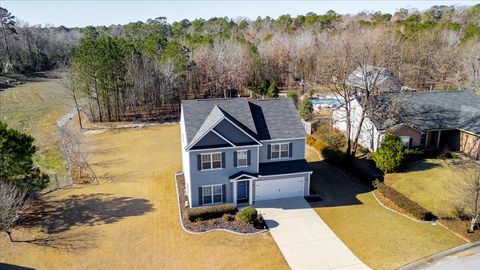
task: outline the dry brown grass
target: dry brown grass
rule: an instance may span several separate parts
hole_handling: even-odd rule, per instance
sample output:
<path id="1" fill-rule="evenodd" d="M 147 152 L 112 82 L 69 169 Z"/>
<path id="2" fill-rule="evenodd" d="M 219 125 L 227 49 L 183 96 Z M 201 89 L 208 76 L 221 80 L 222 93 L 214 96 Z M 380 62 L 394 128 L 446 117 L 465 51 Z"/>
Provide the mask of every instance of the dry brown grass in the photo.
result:
<path id="1" fill-rule="evenodd" d="M 114 269 L 288 269 L 287 265 L 275 243 L 269 234 L 254 236 L 237 236 L 222 232 L 216 232 L 200 235 L 187 234 L 180 228 L 174 182 L 174 172 L 181 170 L 179 125 L 171 125 L 135 129 L 115 130 L 89 136 L 91 153 L 90 157 L 93 167 L 100 179 L 100 184 L 56 192 L 44 197 L 52 205 L 44 210 L 48 214 L 40 224 L 33 222 L 32 227 L 14 231 L 14 238 L 28 240 L 36 239 L 35 243 L 9 243 L 6 236 L 0 235 L 0 261 L 40 269 Z"/>

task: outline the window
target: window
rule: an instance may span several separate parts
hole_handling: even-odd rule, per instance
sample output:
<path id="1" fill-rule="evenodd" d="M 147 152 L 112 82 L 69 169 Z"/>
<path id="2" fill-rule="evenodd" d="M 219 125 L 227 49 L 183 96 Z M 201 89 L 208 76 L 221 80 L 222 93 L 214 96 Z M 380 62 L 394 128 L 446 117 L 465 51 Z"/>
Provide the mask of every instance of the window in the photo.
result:
<path id="1" fill-rule="evenodd" d="M 201 169 L 204 170 L 210 170 L 222 168 L 222 154 L 220 153 L 211 153 L 207 154 L 201 154 Z"/>
<path id="2" fill-rule="evenodd" d="M 271 147 L 271 157 L 272 159 L 287 158 L 289 157 L 289 143 L 282 143 L 278 144 L 272 144 Z"/>
<path id="3" fill-rule="evenodd" d="M 222 189 L 222 185 L 213 185 L 211 186 L 203 186 L 202 188 L 203 204 L 208 204 L 221 203 L 223 198 Z"/>
<path id="4" fill-rule="evenodd" d="M 243 150 L 241 151 L 237 151 L 237 167 L 244 167 L 248 166 L 248 156 L 247 151 L 249 150 Z"/>

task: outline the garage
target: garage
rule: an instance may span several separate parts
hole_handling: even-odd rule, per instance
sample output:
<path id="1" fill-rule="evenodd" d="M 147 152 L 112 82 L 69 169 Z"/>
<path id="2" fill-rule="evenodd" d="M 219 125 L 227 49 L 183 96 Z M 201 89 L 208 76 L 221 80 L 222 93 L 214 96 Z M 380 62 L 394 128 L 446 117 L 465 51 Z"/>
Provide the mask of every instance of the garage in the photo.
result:
<path id="1" fill-rule="evenodd" d="M 273 180 L 263 181 L 255 181 L 255 201 L 269 200 L 282 198 L 295 197 L 300 197 L 304 196 L 304 177 L 298 177 L 292 178 Z"/>

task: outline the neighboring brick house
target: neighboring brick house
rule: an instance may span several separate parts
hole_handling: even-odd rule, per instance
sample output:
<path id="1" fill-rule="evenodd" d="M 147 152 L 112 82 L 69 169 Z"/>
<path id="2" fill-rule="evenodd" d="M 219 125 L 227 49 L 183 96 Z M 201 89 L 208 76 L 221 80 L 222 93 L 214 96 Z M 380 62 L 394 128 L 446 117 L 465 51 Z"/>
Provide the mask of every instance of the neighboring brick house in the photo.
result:
<path id="1" fill-rule="evenodd" d="M 256 201 L 308 195 L 310 187 L 310 176 L 312 172 L 305 159 L 305 143 L 306 135 L 292 100 L 288 99 L 250 100 L 245 98 L 235 98 L 231 99 L 215 99 L 183 100 L 181 106 L 181 126 L 182 162 L 186 185 L 186 191 L 190 206 L 218 204 L 227 202 L 252 204 Z"/>

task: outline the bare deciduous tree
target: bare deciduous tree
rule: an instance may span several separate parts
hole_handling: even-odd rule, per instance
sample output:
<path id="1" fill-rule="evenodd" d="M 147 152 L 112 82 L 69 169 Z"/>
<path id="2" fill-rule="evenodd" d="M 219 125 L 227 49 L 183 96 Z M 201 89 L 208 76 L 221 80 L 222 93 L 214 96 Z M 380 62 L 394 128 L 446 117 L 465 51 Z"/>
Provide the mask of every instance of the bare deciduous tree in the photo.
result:
<path id="1" fill-rule="evenodd" d="M 477 164 L 464 164 L 459 167 L 456 176 L 451 185 L 450 188 L 453 192 L 454 199 L 460 204 L 459 206 L 464 208 L 467 212 L 470 217 L 470 224 L 468 230 L 469 232 L 473 232 L 475 228 L 478 223 L 480 212 L 480 166 Z"/>
<path id="2" fill-rule="evenodd" d="M 26 192 L 18 188 L 13 185 L 5 183 L 0 183 L 0 231 L 4 231 L 9 237 L 10 241 L 14 241 L 12 237 L 12 230 L 18 221 L 21 217 L 25 209 L 28 207 L 30 200 L 27 196 Z"/>

